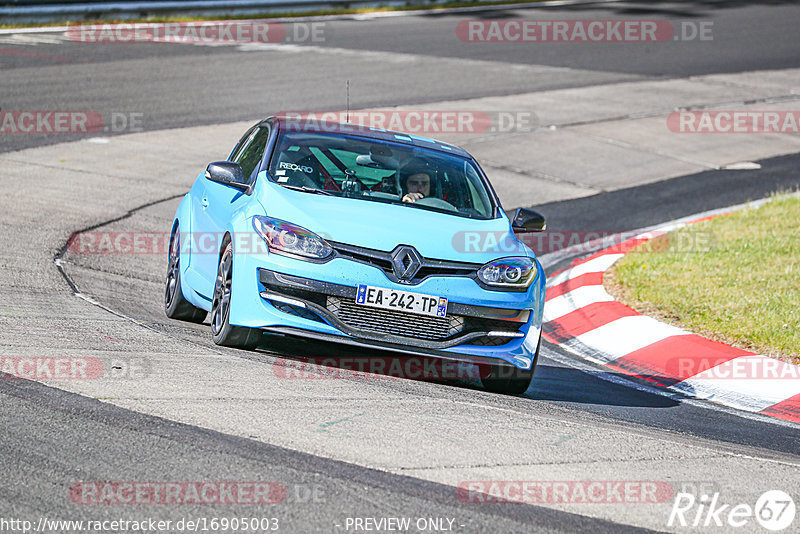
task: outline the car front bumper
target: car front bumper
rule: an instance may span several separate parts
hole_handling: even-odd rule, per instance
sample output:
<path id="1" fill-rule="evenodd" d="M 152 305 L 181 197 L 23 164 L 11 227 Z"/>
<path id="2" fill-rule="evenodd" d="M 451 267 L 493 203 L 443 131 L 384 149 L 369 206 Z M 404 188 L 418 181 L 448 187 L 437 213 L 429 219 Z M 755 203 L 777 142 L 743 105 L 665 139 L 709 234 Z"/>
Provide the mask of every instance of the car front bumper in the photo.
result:
<path id="1" fill-rule="evenodd" d="M 401 286 L 387 279 L 379 269 L 339 258 L 322 265 L 275 254 L 261 255 L 237 255 L 234 261 L 234 286 L 230 322 L 235 325 L 259 328 L 272 332 L 393 351 L 405 354 L 434 357 L 480 364 L 505 364 L 527 369 L 533 365 L 541 328 L 544 282 L 537 279 L 527 293 L 485 291 L 472 279 L 460 277 L 432 277 L 415 286 Z M 435 318 L 362 306 L 353 303 L 359 283 L 448 297 L 447 324 Z"/>

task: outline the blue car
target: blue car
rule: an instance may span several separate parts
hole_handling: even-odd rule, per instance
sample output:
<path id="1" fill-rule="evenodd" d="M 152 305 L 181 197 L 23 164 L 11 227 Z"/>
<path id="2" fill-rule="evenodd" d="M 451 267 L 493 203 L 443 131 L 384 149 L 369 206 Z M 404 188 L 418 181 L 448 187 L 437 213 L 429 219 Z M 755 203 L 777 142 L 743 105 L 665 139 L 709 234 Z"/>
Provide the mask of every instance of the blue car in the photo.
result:
<path id="1" fill-rule="evenodd" d="M 266 332 L 476 364 L 482 369 L 481 380 L 487 390 L 516 394 L 527 391 L 539 356 L 546 275 L 534 254 L 514 233 L 544 230 L 545 220 L 538 212 L 521 208 L 509 220 L 482 169 L 471 155 L 456 146 L 413 135 L 346 124 L 302 121 L 285 117 L 269 117 L 247 131 L 225 161 L 209 164 L 179 205 L 172 225 L 165 295 L 165 312 L 171 318 L 203 323 L 209 311 L 213 342 L 226 346 L 255 349 Z"/>

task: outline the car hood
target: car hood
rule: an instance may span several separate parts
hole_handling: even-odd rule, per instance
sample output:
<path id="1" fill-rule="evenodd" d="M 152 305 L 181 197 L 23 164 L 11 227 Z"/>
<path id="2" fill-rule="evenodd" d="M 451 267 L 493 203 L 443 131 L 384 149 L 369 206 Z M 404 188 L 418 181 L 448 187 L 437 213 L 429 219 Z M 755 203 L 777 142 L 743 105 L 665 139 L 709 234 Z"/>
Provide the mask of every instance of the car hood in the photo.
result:
<path id="1" fill-rule="evenodd" d="M 337 197 L 296 191 L 269 182 L 256 191 L 267 215 L 299 225 L 329 240 L 389 252 L 400 244 L 414 246 L 423 257 L 483 264 L 497 258 L 512 256 L 533 256 L 532 252 L 516 239 L 505 216 L 492 220 L 477 220 L 416 208 L 372 201 Z"/>

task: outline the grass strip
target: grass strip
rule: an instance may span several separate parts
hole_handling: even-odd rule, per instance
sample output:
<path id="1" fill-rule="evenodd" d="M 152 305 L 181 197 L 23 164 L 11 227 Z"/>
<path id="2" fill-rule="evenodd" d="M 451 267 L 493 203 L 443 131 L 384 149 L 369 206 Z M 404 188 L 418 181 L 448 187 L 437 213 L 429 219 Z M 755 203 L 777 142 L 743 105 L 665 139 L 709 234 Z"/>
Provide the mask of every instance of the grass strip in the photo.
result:
<path id="1" fill-rule="evenodd" d="M 794 363 L 800 363 L 800 197 L 777 193 L 765 204 L 757 208 L 745 209 L 701 223 L 693 224 L 642 244 L 615 264 L 605 278 L 606 289 L 619 300 L 641 313 L 652 315 L 693 332 L 748 350 Z"/>

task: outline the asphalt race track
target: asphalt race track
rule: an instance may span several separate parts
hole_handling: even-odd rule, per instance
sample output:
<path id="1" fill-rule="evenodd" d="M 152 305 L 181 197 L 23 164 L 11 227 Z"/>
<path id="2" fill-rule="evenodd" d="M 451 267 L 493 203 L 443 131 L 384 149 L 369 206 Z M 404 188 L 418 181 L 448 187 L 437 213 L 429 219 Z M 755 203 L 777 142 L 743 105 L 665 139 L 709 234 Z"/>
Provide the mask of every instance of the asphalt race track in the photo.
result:
<path id="1" fill-rule="evenodd" d="M 719 494 L 720 503 L 752 505 L 767 490 L 781 490 L 800 499 L 800 428 L 793 424 L 659 391 L 544 343 L 532 388 L 520 397 L 489 394 L 472 380 L 425 381 L 386 377 L 326 379 L 335 369 L 319 367 L 306 379 L 286 379 L 288 369 L 310 357 L 367 357 L 373 353 L 274 336 L 253 353 L 214 346 L 208 326 L 170 321 L 162 311 L 165 254 L 79 254 L 65 246 L 72 232 L 167 232 L 178 201 L 209 161 L 223 159 L 249 123 L 277 111 L 343 109 L 345 80 L 350 80 L 352 108 L 532 110 L 548 131 L 454 137 L 483 162 L 507 209 L 527 204 L 547 215 L 549 230 L 623 232 L 799 188 L 800 142 L 795 134 L 699 141 L 695 153 L 651 135 L 673 107 L 776 106 L 796 110 L 800 92 L 800 42 L 795 36 L 800 7 L 795 2 L 696 2 L 624 2 L 545 9 L 521 9 L 325 21 L 325 41 L 261 46 L 72 43 L 60 32 L 0 34 L 0 108 L 4 110 L 94 110 L 109 121 L 111 116 L 141 117 L 140 125 L 86 133 L 0 133 L 0 226 L 2 230 L 0 336 L 1 357 L 97 357 L 120 372 L 94 380 L 0 380 L 0 532 L 23 532 L 1 520 L 154 520 L 172 521 L 238 517 L 277 518 L 281 532 L 352 532 L 369 530 L 353 518 L 411 518 L 414 532 L 625 532 L 629 531 L 724 532 L 727 527 L 667 525 L 674 493 Z M 655 43 L 464 43 L 454 37 L 460 20 L 515 19 L 662 19 L 673 23 L 713 21 L 714 40 Z M 73 487 L 84 482 L 276 482 L 287 489 L 277 504 L 83 505 Z M 650 482 L 672 489 L 657 502 L 540 502 L 528 504 L 466 502 L 455 489 L 464 481 L 523 481 Z M 551 273 L 571 259 L 556 253 L 546 262 Z M 757 162 L 751 170 L 735 170 L 720 163 Z M 763 532 L 754 518 L 737 532 Z M 81 531 L 44 522 L 41 531 Z M 576 145 L 560 150 L 558 140 L 569 135 Z M 621 111 L 605 106 L 617 94 Z"/>

